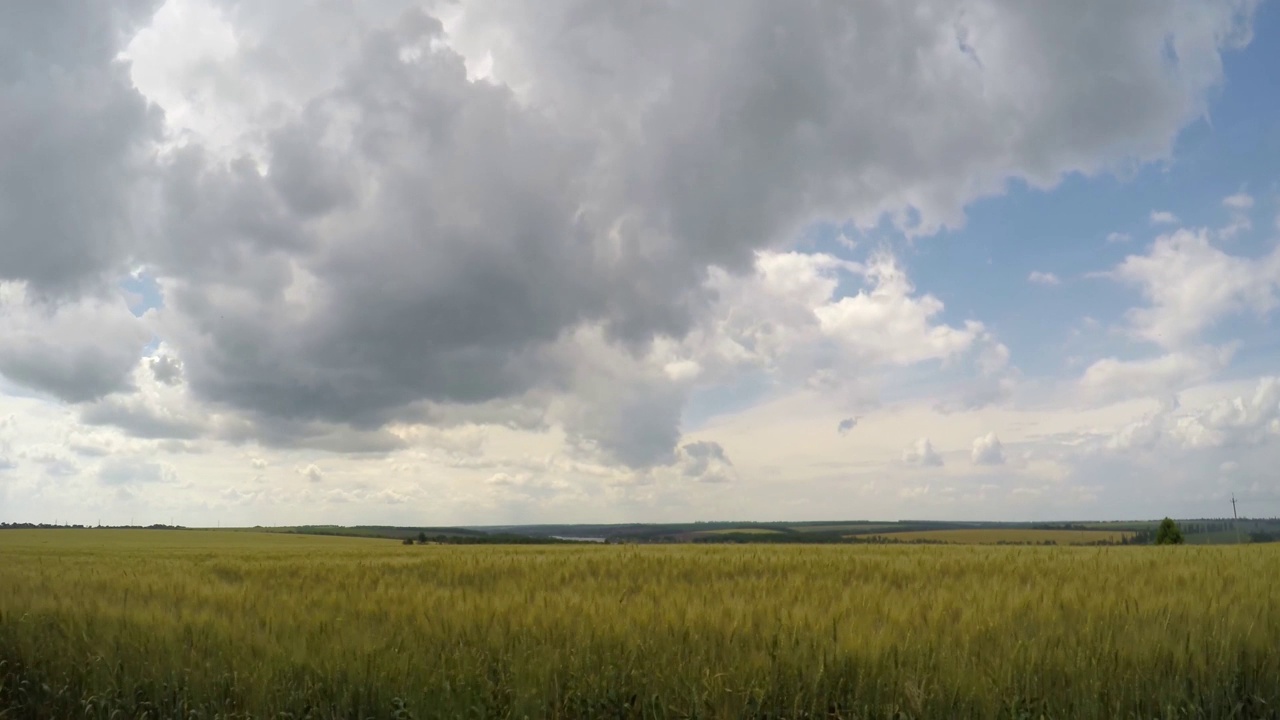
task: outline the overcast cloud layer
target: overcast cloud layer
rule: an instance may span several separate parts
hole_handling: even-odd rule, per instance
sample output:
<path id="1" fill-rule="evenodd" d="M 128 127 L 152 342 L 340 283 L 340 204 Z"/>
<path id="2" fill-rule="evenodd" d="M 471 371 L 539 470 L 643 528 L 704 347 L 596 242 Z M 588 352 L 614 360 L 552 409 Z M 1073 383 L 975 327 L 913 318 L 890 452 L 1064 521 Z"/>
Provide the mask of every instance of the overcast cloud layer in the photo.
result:
<path id="1" fill-rule="evenodd" d="M 455 523 L 781 516 L 1097 516 L 1133 512 L 1156 446 L 1194 454 L 1204 473 L 1176 478 L 1173 502 L 1193 508 L 1250 479 L 1276 453 L 1280 416 L 1274 378 L 1230 372 L 1242 345 L 1222 323 L 1246 315 L 1269 330 L 1280 287 L 1272 224 L 1245 189 L 1222 200 L 1220 225 L 1187 226 L 1176 208 L 1133 211 L 1155 233 L 1145 246 L 1116 229 L 1092 241 L 1127 254 L 1094 266 L 1080 280 L 1134 293 L 1072 373 L 1020 367 L 1017 338 L 913 279 L 911 259 L 922 245 L 963 242 L 970 207 L 1027 187 L 1050 194 L 1068 177 L 1113 181 L 1178 159 L 1178 137 L 1210 114 L 1230 56 L 1250 48 L 1258 9 L 1252 0 L 1155 2 L 627 2 L 504 0 L 350 2 L 198 0 L 110 3 L 68 0 L 0 9 L 0 418 L 0 520 L 60 517 L 282 523 L 297 521 Z M 1016 274 L 1042 296 L 1067 291 L 1075 279 L 1047 266 Z"/>

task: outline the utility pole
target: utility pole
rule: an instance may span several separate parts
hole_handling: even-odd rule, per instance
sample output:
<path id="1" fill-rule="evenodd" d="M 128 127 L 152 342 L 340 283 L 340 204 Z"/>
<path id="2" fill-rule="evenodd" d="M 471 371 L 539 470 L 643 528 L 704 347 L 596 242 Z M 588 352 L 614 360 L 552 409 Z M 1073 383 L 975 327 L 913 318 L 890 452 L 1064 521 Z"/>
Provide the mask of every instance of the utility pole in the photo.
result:
<path id="1" fill-rule="evenodd" d="M 1238 525 L 1238 518 L 1236 500 L 1233 493 L 1231 498 L 1231 502 L 1233 507 L 1233 528 L 1235 529 L 1235 533 L 1237 537 L 1237 544 L 1240 544 L 1240 535 Z"/>

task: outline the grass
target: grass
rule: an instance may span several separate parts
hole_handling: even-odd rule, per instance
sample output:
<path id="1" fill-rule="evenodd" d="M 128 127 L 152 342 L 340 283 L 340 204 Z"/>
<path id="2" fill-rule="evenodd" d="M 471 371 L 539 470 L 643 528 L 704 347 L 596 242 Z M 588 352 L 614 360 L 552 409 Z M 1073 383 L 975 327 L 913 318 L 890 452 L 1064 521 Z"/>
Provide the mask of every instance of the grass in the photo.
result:
<path id="1" fill-rule="evenodd" d="M 1014 529 L 962 529 L 900 532 L 879 534 L 872 537 L 905 542 L 916 541 L 929 541 L 958 544 L 998 544 L 1003 543 L 1042 544 L 1047 542 L 1062 545 L 1083 545 L 1108 542 L 1117 543 L 1129 536 L 1132 532 L 1093 530 L 1047 530 L 1018 528 Z"/>
<path id="2" fill-rule="evenodd" d="M 1212 718 L 1273 716 L 1280 703 L 1280 546 L 1221 547 L 725 546 L 403 546 L 395 541 L 235 532 L 0 531 L 0 717 L 369 718 L 812 718 L 947 717 Z"/>

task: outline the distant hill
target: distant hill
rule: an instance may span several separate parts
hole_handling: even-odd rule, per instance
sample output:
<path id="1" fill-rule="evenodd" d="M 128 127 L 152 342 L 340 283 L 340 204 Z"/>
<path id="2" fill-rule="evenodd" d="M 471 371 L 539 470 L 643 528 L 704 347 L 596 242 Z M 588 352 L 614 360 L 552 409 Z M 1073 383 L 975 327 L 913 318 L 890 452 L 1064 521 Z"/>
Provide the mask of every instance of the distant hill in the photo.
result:
<path id="1" fill-rule="evenodd" d="M 1151 541 L 1159 520 L 1039 522 L 988 522 L 920 520 L 882 521 L 852 520 L 846 521 L 771 522 L 709 522 L 654 524 L 579 524 L 470 527 L 475 531 L 513 534 L 536 537 L 582 538 L 615 543 L 777 543 L 796 544 L 874 542 L 934 542 L 932 538 L 947 537 L 949 543 L 964 537 L 989 538 L 998 536 L 973 533 L 977 531 L 1005 532 L 1009 543 L 1039 544 L 1046 541 L 1066 543 L 1069 537 L 1078 542 L 1095 542 L 1103 544 L 1144 544 Z M 1189 544 L 1206 544 L 1264 542 L 1280 538 L 1280 518 L 1240 520 L 1234 524 L 1229 518 L 1179 520 Z M 950 531 L 951 535 L 936 535 Z"/>
<path id="2" fill-rule="evenodd" d="M 888 521 L 851 520 L 787 522 L 724 521 L 684 523 L 622 524 L 562 524 L 446 527 L 362 525 L 355 526 L 313 525 L 225 529 L 299 534 L 417 540 L 425 536 L 429 542 L 455 544 L 544 544 L 574 542 L 634 543 L 772 543 L 779 544 L 956 542 L 966 537 L 982 543 L 994 538 L 1016 544 L 1042 544 L 1046 541 L 1067 543 L 1069 539 L 1106 544 L 1144 544 L 1152 542 L 1159 520 L 1041 522 L 991 522 L 912 520 Z M 1223 518 L 1195 518 L 1177 520 L 1189 545 L 1280 542 L 1280 518 L 1254 518 L 1235 521 Z M 93 530 L 83 526 L 11 523 L 0 525 L 2 529 L 79 528 Z M 164 529 L 171 526 L 153 525 L 147 528 Z"/>

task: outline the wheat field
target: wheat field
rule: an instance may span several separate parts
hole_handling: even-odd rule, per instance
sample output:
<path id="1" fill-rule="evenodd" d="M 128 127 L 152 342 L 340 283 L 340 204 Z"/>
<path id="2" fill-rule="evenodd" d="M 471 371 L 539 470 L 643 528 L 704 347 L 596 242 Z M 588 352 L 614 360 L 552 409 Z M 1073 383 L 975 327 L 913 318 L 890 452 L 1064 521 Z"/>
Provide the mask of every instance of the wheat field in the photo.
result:
<path id="1" fill-rule="evenodd" d="M 1280 546 L 1185 547 L 768 546 L 406 546 L 386 540 L 196 531 L 0 531 L 0 718 L 919 718 L 1219 718 L 1274 717 L 1280 698 Z"/>

